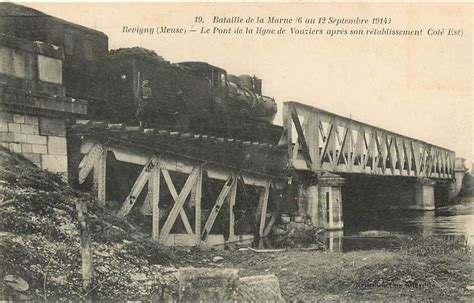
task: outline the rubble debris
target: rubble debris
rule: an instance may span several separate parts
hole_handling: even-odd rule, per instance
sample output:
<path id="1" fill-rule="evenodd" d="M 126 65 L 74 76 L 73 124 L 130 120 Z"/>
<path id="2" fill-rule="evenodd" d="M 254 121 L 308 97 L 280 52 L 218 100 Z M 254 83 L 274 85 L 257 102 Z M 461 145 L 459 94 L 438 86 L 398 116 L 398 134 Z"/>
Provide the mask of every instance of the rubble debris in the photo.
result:
<path id="1" fill-rule="evenodd" d="M 234 297 L 237 301 L 248 302 L 285 302 L 281 294 L 278 278 L 275 275 L 272 274 L 268 275 L 261 275 L 257 276 L 241 277 L 239 280 L 239 285 L 235 294 Z"/>
<path id="2" fill-rule="evenodd" d="M 179 301 L 200 302 L 221 302 L 231 300 L 232 295 L 236 289 L 238 284 L 238 275 L 239 271 L 236 269 L 225 269 L 203 268 L 181 268 L 179 271 Z"/>
<path id="3" fill-rule="evenodd" d="M 183 268 L 179 270 L 179 301 L 202 302 L 222 302 L 226 301 L 247 302 L 285 302 L 281 294 L 278 278 L 274 275 L 263 275 L 243 277 L 239 277 L 239 270 L 235 269 L 195 268 Z"/>
<path id="4" fill-rule="evenodd" d="M 214 262 L 219 262 L 223 260 L 224 260 L 224 258 L 220 256 L 216 256 L 211 260 Z"/>
<path id="5" fill-rule="evenodd" d="M 9 286 L 15 290 L 20 291 L 26 291 L 29 289 L 29 285 L 27 281 L 26 281 L 22 278 L 18 276 L 16 276 L 9 274 L 4 277 L 4 282 Z"/>
<path id="6" fill-rule="evenodd" d="M 275 224 L 272 228 L 271 234 L 272 238 L 272 242 L 275 247 L 306 247 L 312 244 L 312 249 L 315 249 L 315 245 L 318 245 L 319 249 L 324 249 L 325 245 L 321 241 L 321 236 L 324 234 L 325 230 L 321 228 L 313 226 L 311 223 L 304 223 L 305 219 L 300 216 L 293 216 L 291 221 L 289 214 L 282 214 L 280 220 L 280 224 Z"/>

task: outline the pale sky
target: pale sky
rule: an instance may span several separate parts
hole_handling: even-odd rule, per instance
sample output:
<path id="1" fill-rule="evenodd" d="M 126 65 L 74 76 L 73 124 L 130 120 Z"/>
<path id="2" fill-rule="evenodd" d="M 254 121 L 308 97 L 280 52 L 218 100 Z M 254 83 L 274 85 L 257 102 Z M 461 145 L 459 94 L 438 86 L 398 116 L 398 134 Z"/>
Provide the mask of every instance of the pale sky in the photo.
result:
<path id="1" fill-rule="evenodd" d="M 90 3 L 28 3 L 27 5 L 51 15 L 101 31 L 109 36 L 109 48 L 139 46 L 152 49 L 169 61 L 204 61 L 223 68 L 232 74 L 254 74 L 263 80 L 264 94 L 276 98 L 280 108 L 276 123 L 281 123 L 281 102 L 290 100 L 304 103 L 453 150 L 458 157 L 465 157 L 469 169 L 474 158 L 473 147 L 473 49 L 472 16 L 473 8 L 472 4 L 405 4 L 357 3 L 267 4 L 167 3 L 108 4 Z M 127 34 L 122 32 L 123 26 L 157 27 L 162 26 L 192 28 L 199 30 L 201 25 L 193 23 L 196 16 L 203 16 L 208 27 L 220 26 L 225 29 L 229 25 L 211 24 L 214 16 L 268 17 L 272 16 L 294 18 L 300 17 L 307 18 L 331 17 L 362 18 L 384 17 L 391 18 L 391 25 L 376 28 L 413 29 L 446 29 L 443 36 L 402 37 L 398 36 L 344 36 L 332 37 L 316 35 L 297 36 L 217 35 L 186 34 L 150 35 Z M 307 27 L 326 29 L 352 29 L 352 25 L 327 26 L 307 25 Z M 446 36 L 448 29 L 462 29 L 462 36 Z M 369 25 L 361 28 L 368 29 L 376 26 Z"/>

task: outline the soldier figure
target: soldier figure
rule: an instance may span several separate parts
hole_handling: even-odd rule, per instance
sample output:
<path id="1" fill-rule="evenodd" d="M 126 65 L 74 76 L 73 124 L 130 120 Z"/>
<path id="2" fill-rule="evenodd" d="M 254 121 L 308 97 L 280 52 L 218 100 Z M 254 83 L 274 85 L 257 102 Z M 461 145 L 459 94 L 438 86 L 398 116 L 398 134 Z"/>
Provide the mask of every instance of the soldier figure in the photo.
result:
<path id="1" fill-rule="evenodd" d="M 147 120 L 149 108 L 152 96 L 152 91 L 150 87 L 148 86 L 149 82 L 148 80 L 143 80 L 140 90 L 140 96 L 137 101 L 137 108 L 135 116 L 139 121 L 140 125 L 140 127 L 145 127 L 147 126 L 148 118 Z"/>

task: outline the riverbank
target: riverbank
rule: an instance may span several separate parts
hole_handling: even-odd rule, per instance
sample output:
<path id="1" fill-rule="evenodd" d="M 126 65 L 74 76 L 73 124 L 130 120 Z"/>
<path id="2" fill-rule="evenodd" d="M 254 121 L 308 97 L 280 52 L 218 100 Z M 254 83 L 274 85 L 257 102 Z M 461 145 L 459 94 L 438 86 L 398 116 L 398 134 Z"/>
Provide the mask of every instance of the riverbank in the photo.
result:
<path id="1" fill-rule="evenodd" d="M 419 300 L 441 300 L 452 301 L 466 299 L 470 295 L 466 288 L 471 274 L 469 270 L 470 261 L 467 247 L 461 243 L 447 243 L 438 238 L 404 239 L 401 248 L 393 251 L 384 250 L 359 251 L 347 253 L 336 253 L 324 251 L 309 251 L 297 250 L 281 252 L 260 253 L 252 251 L 238 251 L 234 250 L 224 251 L 200 252 L 192 251 L 180 253 L 177 261 L 180 266 L 238 268 L 243 276 L 263 274 L 274 274 L 279 278 L 282 295 L 287 301 L 368 300 L 382 301 Z M 220 256 L 224 259 L 217 264 L 211 260 L 216 256 Z"/>
<path id="2" fill-rule="evenodd" d="M 38 169 L 22 157 L 0 148 L 0 300 L 35 300 L 54 301 L 60 299 L 81 300 L 90 294 L 94 300 L 143 300 L 158 299 L 163 293 L 166 300 L 174 300 L 177 295 L 177 269 L 184 267 L 238 268 L 242 276 L 274 274 L 279 278 L 282 295 L 288 301 L 347 300 L 379 300 L 388 301 L 411 300 L 467 300 L 466 286 L 469 282 L 470 255 L 465 243 L 446 241 L 440 238 L 403 238 L 397 247 L 390 250 L 375 250 L 344 253 L 334 253 L 326 251 L 306 251 L 302 249 L 264 253 L 252 251 L 176 248 L 166 248 L 158 245 L 132 221 L 118 218 L 106 209 L 101 208 L 91 195 L 73 190 L 63 183 L 59 177 Z M 90 292 L 83 291 L 80 270 L 81 263 L 79 229 L 75 205 L 78 200 L 87 201 L 89 227 L 92 234 L 92 245 L 94 260 L 94 285 Z"/>

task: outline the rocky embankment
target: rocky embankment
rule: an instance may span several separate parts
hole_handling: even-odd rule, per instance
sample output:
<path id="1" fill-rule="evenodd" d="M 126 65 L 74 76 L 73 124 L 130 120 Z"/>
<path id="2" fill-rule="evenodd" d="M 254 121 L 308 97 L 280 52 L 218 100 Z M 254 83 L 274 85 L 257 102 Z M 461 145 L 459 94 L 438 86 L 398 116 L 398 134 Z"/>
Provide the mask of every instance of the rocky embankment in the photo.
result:
<path id="1" fill-rule="evenodd" d="M 88 194 L 76 191 L 69 187 L 57 176 L 39 169 L 23 157 L 0 148 L 0 298 L 15 300 L 35 300 L 67 298 L 73 300 L 83 299 L 87 294 L 82 289 L 79 223 L 77 219 L 76 204 L 78 200 L 86 201 L 88 208 L 88 222 L 92 237 L 95 276 L 94 280 L 93 297 L 105 299 L 141 299 L 173 293 L 176 282 L 176 269 L 169 254 L 152 242 L 127 221 L 119 218 L 99 207 L 94 198 Z"/>

